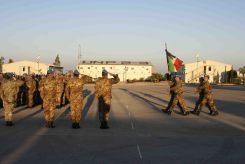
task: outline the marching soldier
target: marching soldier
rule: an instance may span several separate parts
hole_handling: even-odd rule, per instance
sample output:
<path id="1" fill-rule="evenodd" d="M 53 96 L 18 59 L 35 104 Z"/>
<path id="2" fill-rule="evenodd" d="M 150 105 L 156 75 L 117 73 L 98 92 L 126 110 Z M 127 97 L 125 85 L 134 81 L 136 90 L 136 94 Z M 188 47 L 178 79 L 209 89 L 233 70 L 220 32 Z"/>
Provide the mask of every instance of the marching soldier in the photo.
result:
<path id="1" fill-rule="evenodd" d="M 56 81 L 52 70 L 48 70 L 46 78 L 42 78 L 39 84 L 39 87 L 40 95 L 43 101 L 43 105 L 45 122 L 45 126 L 48 128 L 55 128 L 54 122 L 55 116 L 55 112 L 57 101 L 57 96 L 56 98 L 57 90 L 57 81 Z"/>
<path id="2" fill-rule="evenodd" d="M 7 77 L 2 82 L 0 90 L 0 96 L 3 101 L 4 112 L 5 116 L 6 126 L 13 126 L 13 115 L 12 113 L 17 100 L 17 95 L 19 91 L 20 86 L 23 85 L 24 82 L 20 80 L 17 80 L 12 74 L 8 74 L 6 75 Z"/>
<path id="3" fill-rule="evenodd" d="M 183 115 L 188 115 L 189 113 L 188 109 L 187 108 L 185 100 L 183 98 L 183 92 L 182 83 L 180 78 L 177 74 L 169 83 L 170 87 L 170 93 L 171 97 L 167 108 L 164 110 L 163 108 L 163 112 L 165 112 L 170 115 L 171 115 L 172 112 L 175 106 L 178 105 L 179 109 L 180 108 Z"/>
<path id="4" fill-rule="evenodd" d="M 105 70 L 103 70 L 102 73 L 102 77 L 97 80 L 95 84 L 95 94 L 98 99 L 99 121 L 100 119 L 101 124 L 100 128 L 103 129 L 107 129 L 109 128 L 108 123 L 110 109 L 112 96 L 111 89 L 112 91 L 112 84 L 115 84 L 119 82 L 120 80 L 118 76 L 119 75 L 111 74 L 109 74 L 113 76 L 113 78 L 111 79 L 108 78 L 108 72 Z"/>
<path id="5" fill-rule="evenodd" d="M 36 87 L 36 81 L 31 77 L 33 76 L 28 75 L 25 77 L 25 81 L 27 88 L 28 91 L 27 92 L 28 102 L 27 107 L 29 108 L 33 107 L 34 103 L 32 102 L 34 102 L 33 97 L 34 99 L 34 94 Z"/>
<path id="6" fill-rule="evenodd" d="M 68 99 L 70 103 L 71 115 L 72 124 L 72 128 L 77 129 L 81 128 L 80 127 L 79 122 L 80 124 L 81 117 L 81 113 L 83 106 L 83 87 L 86 82 L 84 79 L 79 78 L 79 74 L 80 74 L 76 69 L 73 74 L 75 75 L 67 81 L 66 90 L 65 92 Z"/>
<path id="7" fill-rule="evenodd" d="M 190 112 L 197 115 L 199 115 L 201 110 L 202 110 L 202 107 L 206 105 L 210 111 L 210 115 L 214 116 L 217 115 L 218 115 L 218 111 L 214 102 L 212 92 L 211 93 L 212 88 L 209 82 L 209 76 L 207 75 L 205 75 L 204 78 L 200 78 L 200 83 L 198 87 L 197 88 L 197 92 L 199 92 L 199 98 L 196 103 L 194 111 Z"/>

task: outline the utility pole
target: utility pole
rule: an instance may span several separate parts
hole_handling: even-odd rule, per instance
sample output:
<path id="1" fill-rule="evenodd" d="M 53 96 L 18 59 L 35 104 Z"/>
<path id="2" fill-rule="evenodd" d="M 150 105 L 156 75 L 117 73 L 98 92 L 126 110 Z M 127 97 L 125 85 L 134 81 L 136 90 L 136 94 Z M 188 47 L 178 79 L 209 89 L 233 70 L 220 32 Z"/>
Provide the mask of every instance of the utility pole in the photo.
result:
<path id="1" fill-rule="evenodd" d="M 39 76 L 40 73 L 40 69 L 39 66 L 40 60 L 40 56 L 37 56 L 37 60 L 38 72 L 37 70 Z"/>
<path id="2" fill-rule="evenodd" d="M 81 61 L 82 56 L 81 51 L 81 45 L 79 43 L 78 48 L 78 65 Z"/>

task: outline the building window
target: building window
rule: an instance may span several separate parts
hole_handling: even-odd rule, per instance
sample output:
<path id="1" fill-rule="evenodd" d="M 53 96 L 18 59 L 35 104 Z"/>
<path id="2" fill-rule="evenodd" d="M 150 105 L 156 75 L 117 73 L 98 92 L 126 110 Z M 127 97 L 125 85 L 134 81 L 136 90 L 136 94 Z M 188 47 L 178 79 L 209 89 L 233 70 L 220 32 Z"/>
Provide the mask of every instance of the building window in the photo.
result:
<path id="1" fill-rule="evenodd" d="M 25 67 L 23 67 L 23 72 L 25 72 Z"/>
<path id="2" fill-rule="evenodd" d="M 112 69 L 112 67 L 109 68 Z"/>
<path id="3" fill-rule="evenodd" d="M 102 70 L 106 69 L 104 68 L 106 67 L 102 67 Z"/>
<path id="4" fill-rule="evenodd" d="M 90 67 L 87 68 L 90 69 Z"/>
<path id="5" fill-rule="evenodd" d="M 146 70 L 149 70 L 147 67 Z"/>
<path id="6" fill-rule="evenodd" d="M 134 70 L 134 67 L 132 67 L 131 70 Z"/>
<path id="7" fill-rule="evenodd" d="M 209 66 L 209 71 L 211 71 L 211 66 Z"/>

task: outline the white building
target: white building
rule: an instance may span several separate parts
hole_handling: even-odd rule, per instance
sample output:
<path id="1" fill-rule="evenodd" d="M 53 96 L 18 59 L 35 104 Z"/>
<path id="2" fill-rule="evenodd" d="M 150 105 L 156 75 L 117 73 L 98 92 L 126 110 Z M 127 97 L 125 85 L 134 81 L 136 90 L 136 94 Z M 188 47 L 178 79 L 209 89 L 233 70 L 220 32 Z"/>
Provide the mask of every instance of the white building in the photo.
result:
<path id="1" fill-rule="evenodd" d="M 140 79 L 145 79 L 151 76 L 152 74 L 152 66 L 150 62 L 139 62 L 121 61 L 83 61 L 78 64 L 77 68 L 81 74 L 87 75 L 95 79 L 96 79 L 102 76 L 102 70 L 105 69 L 109 72 L 111 73 L 118 74 L 121 82 L 122 81 L 131 80 L 135 79 L 139 80 Z"/>
<path id="2" fill-rule="evenodd" d="M 32 74 L 46 74 L 48 69 L 57 69 L 61 71 L 62 71 L 63 67 L 58 67 L 51 65 L 43 63 L 30 61 L 26 60 L 22 60 L 24 61 L 15 61 L 17 62 L 3 64 L 2 68 L 2 72 L 4 73 L 11 72 L 17 74 L 15 75 Z"/>
<path id="3" fill-rule="evenodd" d="M 199 81 L 199 77 L 200 77 L 206 74 L 210 76 L 210 81 L 211 83 L 215 82 L 215 78 L 218 79 L 218 82 L 224 82 L 225 76 L 226 76 L 225 72 L 229 71 L 232 69 L 232 65 L 215 61 L 209 60 L 205 60 L 201 61 L 185 64 L 185 82 L 188 83 L 198 83 Z"/>

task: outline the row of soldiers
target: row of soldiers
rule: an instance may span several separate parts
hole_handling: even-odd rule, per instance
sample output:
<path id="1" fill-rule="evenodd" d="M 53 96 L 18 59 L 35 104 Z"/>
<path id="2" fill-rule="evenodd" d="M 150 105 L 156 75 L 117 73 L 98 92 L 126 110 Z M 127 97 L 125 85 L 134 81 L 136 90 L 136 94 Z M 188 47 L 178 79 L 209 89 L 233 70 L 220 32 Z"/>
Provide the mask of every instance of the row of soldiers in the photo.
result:
<path id="1" fill-rule="evenodd" d="M 214 116 L 218 115 L 218 111 L 216 106 L 214 102 L 212 91 L 212 87 L 209 82 L 209 77 L 208 75 L 204 75 L 206 76 L 200 78 L 199 81 L 200 82 L 196 90 L 196 93 L 199 93 L 199 97 L 197 101 L 196 102 L 195 107 L 193 111 L 188 110 L 186 103 L 183 97 L 183 89 L 181 79 L 181 77 L 177 75 L 174 76 L 173 75 L 171 80 L 169 80 L 170 92 L 171 97 L 167 107 L 166 109 L 163 109 L 163 113 L 164 112 L 170 115 L 176 105 L 179 107 L 183 115 L 188 115 L 190 112 L 194 114 L 199 115 L 202 109 L 205 105 L 207 106 L 210 112 L 210 115 Z"/>
<path id="2" fill-rule="evenodd" d="M 91 82 L 91 77 L 84 75 L 80 75 L 80 73 L 76 70 L 65 75 L 60 74 L 51 70 L 48 70 L 47 75 L 36 78 L 33 76 L 26 75 L 22 77 L 16 77 L 11 74 L 7 74 L 2 78 L 0 80 L 0 97 L 3 102 L 4 112 L 6 124 L 8 126 L 13 126 L 13 110 L 16 105 L 18 98 L 18 94 L 23 96 L 19 96 L 21 100 L 21 102 L 24 97 L 21 91 L 21 86 L 26 86 L 27 90 L 27 107 L 29 108 L 33 107 L 35 98 L 34 93 L 37 92 L 38 101 L 36 102 L 41 102 L 44 112 L 45 126 L 48 128 L 54 128 L 55 113 L 56 109 L 69 102 L 70 104 L 72 128 L 76 129 L 80 128 L 79 122 L 80 123 L 84 97 L 83 94 L 83 88 L 84 84 Z M 111 95 L 112 84 L 117 84 L 120 80 L 118 76 L 119 75 L 111 74 L 104 69 L 102 72 L 102 77 L 97 80 L 95 84 L 95 94 L 98 100 L 99 119 L 101 123 L 100 128 L 103 129 L 109 129 L 108 120 L 110 109 L 112 94 Z M 113 77 L 112 79 L 108 78 L 109 73 Z"/>

